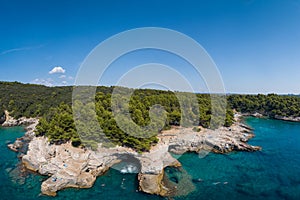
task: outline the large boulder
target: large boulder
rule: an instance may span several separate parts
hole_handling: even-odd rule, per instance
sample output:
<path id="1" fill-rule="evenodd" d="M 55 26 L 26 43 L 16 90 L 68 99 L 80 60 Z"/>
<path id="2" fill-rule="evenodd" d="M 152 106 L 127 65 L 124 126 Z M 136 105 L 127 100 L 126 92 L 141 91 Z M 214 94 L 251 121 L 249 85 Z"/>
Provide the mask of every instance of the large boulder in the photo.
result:
<path id="1" fill-rule="evenodd" d="M 144 174 L 140 173 L 138 176 L 139 184 L 139 190 L 149 194 L 154 194 L 158 195 L 165 196 L 168 194 L 168 190 L 163 184 L 163 179 L 164 173 L 162 169 L 161 173 L 155 174 Z"/>

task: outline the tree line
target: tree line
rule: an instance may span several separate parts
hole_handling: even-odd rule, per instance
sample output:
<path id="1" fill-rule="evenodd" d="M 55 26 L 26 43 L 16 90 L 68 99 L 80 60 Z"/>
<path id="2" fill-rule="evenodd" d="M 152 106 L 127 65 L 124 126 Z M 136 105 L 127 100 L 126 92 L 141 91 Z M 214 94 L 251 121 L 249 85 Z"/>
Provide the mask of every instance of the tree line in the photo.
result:
<path id="1" fill-rule="evenodd" d="M 256 112 L 262 114 L 271 118 L 276 118 L 276 116 L 287 117 L 300 117 L 300 100 L 299 96 L 269 94 L 267 95 L 260 94 L 256 95 L 228 95 L 228 102 L 231 108 L 243 113 L 248 113 L 252 114 Z"/>
<path id="2" fill-rule="evenodd" d="M 212 107 L 214 99 L 208 94 L 175 93 L 171 91 L 167 91 L 148 89 L 141 89 L 135 90 L 127 88 L 123 88 L 122 92 L 112 97 L 115 87 L 108 87 L 100 86 L 96 88 L 96 93 L 95 97 L 88 97 L 78 94 L 83 101 L 76 100 L 72 103 L 72 91 L 73 87 L 69 86 L 61 87 L 48 87 L 40 85 L 28 84 L 23 84 L 16 82 L 0 82 L 0 115 L 3 116 L 3 110 L 8 110 L 13 117 L 18 118 L 23 116 L 28 117 L 40 117 L 40 122 L 37 127 L 36 134 L 38 136 L 46 135 L 51 143 L 63 143 L 69 141 L 75 146 L 88 146 L 95 149 L 100 141 L 104 145 L 117 145 L 130 147 L 140 152 L 147 151 L 158 142 L 157 133 L 163 130 L 168 129 L 172 126 L 193 126 L 195 131 L 200 130 L 196 127 L 201 126 L 207 128 L 216 128 L 220 126 L 230 126 L 233 122 L 233 110 L 245 113 L 253 113 L 258 112 L 272 118 L 276 116 L 300 117 L 300 98 L 296 96 L 283 96 L 274 94 L 264 95 L 227 95 L 227 108 L 223 104 Z M 212 113 L 220 113 L 225 109 L 226 113 L 224 120 L 221 116 L 212 120 Z M 151 112 L 155 111 L 156 105 L 160 105 L 164 110 L 151 117 Z M 128 100 L 126 94 L 133 92 Z M 185 106 L 180 104 L 181 100 L 185 102 Z M 125 105 L 126 100 L 130 103 Z M 86 89 L 82 87 L 83 92 Z"/>

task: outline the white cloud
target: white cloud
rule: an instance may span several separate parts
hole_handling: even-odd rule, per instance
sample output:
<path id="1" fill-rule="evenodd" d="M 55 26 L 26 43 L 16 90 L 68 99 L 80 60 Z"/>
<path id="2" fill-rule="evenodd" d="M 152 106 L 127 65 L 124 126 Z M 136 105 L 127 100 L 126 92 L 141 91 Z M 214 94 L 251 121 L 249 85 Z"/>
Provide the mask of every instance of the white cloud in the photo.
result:
<path id="1" fill-rule="evenodd" d="M 73 80 L 74 78 L 71 76 L 68 77 L 69 80 Z"/>
<path id="2" fill-rule="evenodd" d="M 62 81 L 62 84 L 65 85 L 67 84 L 67 81 Z"/>
<path id="3" fill-rule="evenodd" d="M 60 79 L 62 79 L 66 78 L 66 75 L 63 75 L 59 76 Z"/>
<path id="4" fill-rule="evenodd" d="M 54 67 L 50 72 L 49 70 L 49 74 L 61 73 L 65 73 L 66 70 L 59 66 L 56 66 L 58 67 Z"/>
<path id="5" fill-rule="evenodd" d="M 34 80 L 30 82 L 34 84 L 39 84 L 47 86 L 54 86 L 54 80 L 50 79 L 52 78 L 42 79 L 37 78 Z"/>

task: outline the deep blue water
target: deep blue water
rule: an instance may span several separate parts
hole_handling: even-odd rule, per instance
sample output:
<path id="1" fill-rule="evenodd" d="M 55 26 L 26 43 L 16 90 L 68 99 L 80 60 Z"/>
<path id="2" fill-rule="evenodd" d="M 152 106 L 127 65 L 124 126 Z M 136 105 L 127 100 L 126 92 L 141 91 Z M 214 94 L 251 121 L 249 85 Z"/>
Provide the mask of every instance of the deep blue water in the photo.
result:
<path id="1" fill-rule="evenodd" d="M 193 185 L 185 184 L 186 189 L 195 189 L 188 196 L 178 197 L 174 199 L 265 199 L 300 199 L 300 123 L 296 123 L 265 119 L 247 118 L 246 123 L 255 129 L 256 137 L 250 141 L 251 144 L 264 147 L 261 152 L 242 152 L 230 153 L 225 155 L 217 154 L 209 154 L 204 158 L 199 158 L 197 154 L 191 153 L 185 154 L 178 159 L 183 165 L 183 170 L 179 172 L 173 169 L 167 169 L 169 177 L 173 180 L 174 177 L 179 179 L 183 177 L 188 178 Z M 89 189 L 68 189 L 59 192 L 57 197 L 53 198 L 40 195 L 40 184 L 46 178 L 35 174 L 25 173 L 20 173 L 18 166 L 18 161 L 17 154 L 7 149 L 6 144 L 25 133 L 21 127 L 15 127 L 6 129 L 0 128 L 0 199 L 74 199 L 118 199 L 133 200 L 137 199 L 156 200 L 161 200 L 166 198 L 136 192 L 138 187 L 135 174 L 123 174 L 118 171 L 113 169 L 109 170 L 106 174 L 98 178 L 93 188 Z M 191 182 L 192 178 L 195 182 Z"/>

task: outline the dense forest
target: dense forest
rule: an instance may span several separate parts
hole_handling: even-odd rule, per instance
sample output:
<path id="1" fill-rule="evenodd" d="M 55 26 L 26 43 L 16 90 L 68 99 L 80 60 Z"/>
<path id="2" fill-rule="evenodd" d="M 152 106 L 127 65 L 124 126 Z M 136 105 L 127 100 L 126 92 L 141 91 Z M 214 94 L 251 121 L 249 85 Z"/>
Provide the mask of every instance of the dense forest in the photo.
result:
<path id="1" fill-rule="evenodd" d="M 259 94 L 257 95 L 228 95 L 228 102 L 231 108 L 235 109 L 239 112 L 252 114 L 256 112 L 264 115 L 271 118 L 276 118 L 276 116 L 287 117 L 300 117 L 300 96 L 283 95 L 271 94 L 265 95 Z"/>
<path id="2" fill-rule="evenodd" d="M 72 99 L 72 87 L 69 86 L 65 87 L 47 87 L 42 85 L 28 84 L 24 84 L 17 82 L 0 82 L 0 112 L 4 110 L 8 110 L 13 117 L 18 118 L 23 116 L 28 117 L 35 117 L 42 116 L 47 113 L 50 109 L 58 106 L 62 103 L 67 103 L 65 104 L 71 105 Z M 111 93 L 113 88 L 109 87 L 98 87 L 97 90 L 106 93 Z"/>
<path id="3" fill-rule="evenodd" d="M 198 109 L 186 109 L 184 120 L 183 121 L 180 104 L 178 100 L 179 95 L 169 91 L 163 91 L 147 89 L 139 90 L 135 90 L 130 97 L 128 108 L 124 111 L 121 109 L 128 107 L 122 103 L 126 100 L 125 93 L 130 93 L 130 89 L 126 88 L 122 88 L 124 95 L 118 93 L 112 100 L 112 94 L 108 92 L 106 93 L 98 91 L 95 96 L 95 109 L 93 106 L 93 98 L 90 102 L 83 94 L 83 101 L 74 101 L 73 106 L 74 115 L 70 106 L 64 103 L 60 104 L 57 108 L 52 109 L 41 118 L 39 126 L 37 128 L 37 135 L 45 135 L 49 138 L 51 142 L 58 143 L 67 141 L 71 139 L 73 146 L 82 145 L 97 148 L 97 143 L 100 142 L 105 145 L 104 141 L 109 141 L 106 145 L 121 145 L 133 148 L 139 151 L 148 151 L 150 147 L 158 142 L 157 133 L 172 126 L 191 126 L 196 127 L 200 125 L 207 128 L 209 127 L 216 128 L 221 125 L 230 126 L 233 121 L 233 114 L 232 109 L 228 108 L 225 123 L 221 118 L 211 121 L 211 107 L 210 96 L 206 94 L 196 94 L 196 98 Z M 158 116 L 151 116 L 150 110 L 154 108 L 157 104 L 164 108 L 161 118 Z M 185 104 L 192 104 L 191 98 L 192 94 L 186 93 L 180 93 Z M 117 113 L 122 113 L 122 116 L 112 112 L 112 102 L 114 102 L 115 107 Z M 93 116 L 93 110 L 95 110 L 95 116 Z M 81 136 L 79 140 L 77 133 Z M 96 122 L 92 118 L 96 117 Z M 119 118 L 119 123 L 115 120 Z M 123 129 L 118 126 L 122 125 Z"/>
<path id="4" fill-rule="evenodd" d="M 132 92 L 132 89 L 124 88 L 124 95 L 120 94 L 116 98 L 112 99 L 112 93 L 115 87 L 107 87 L 101 86 L 97 87 L 95 97 L 88 102 L 87 97 L 83 97 L 86 101 L 76 101 L 72 103 L 72 91 L 73 87 L 68 86 L 62 87 L 48 87 L 40 85 L 28 84 L 24 84 L 16 82 L 0 82 L 0 115 L 3 116 L 3 110 L 8 110 L 13 117 L 18 118 L 22 116 L 29 117 L 40 117 L 40 122 L 37 127 L 36 136 L 46 135 L 51 143 L 60 143 L 72 140 L 73 146 L 89 146 L 93 148 L 97 148 L 97 141 L 110 141 L 106 145 L 121 145 L 130 147 L 140 151 L 147 151 L 158 141 L 156 136 L 159 131 L 175 126 L 188 124 L 197 127 L 198 125 L 208 128 L 216 128 L 221 125 L 230 126 L 233 122 L 233 110 L 245 113 L 253 113 L 258 112 L 272 118 L 279 116 L 285 116 L 300 117 L 300 98 L 296 96 L 282 96 L 274 94 L 264 95 L 228 95 L 226 112 L 225 123 L 221 118 L 212 120 L 212 101 L 209 94 L 196 94 L 197 101 L 199 109 L 187 109 L 183 114 L 178 96 L 193 108 L 192 94 L 188 93 L 176 93 L 169 91 L 146 89 L 135 90 L 128 100 L 130 102 L 126 108 L 128 113 L 122 110 L 123 104 L 126 99 L 126 93 Z M 162 118 L 150 116 L 151 110 L 157 105 L 164 107 L 164 112 L 160 114 Z M 113 108 L 122 115 L 118 115 L 112 112 L 112 100 L 116 106 Z M 213 109 L 217 112 L 223 110 L 221 106 Z M 116 119 L 122 123 L 117 123 Z M 96 104 L 92 104 L 93 100 Z M 130 132 L 134 134 L 126 134 Z M 123 128 L 119 127 L 120 124 Z"/>

